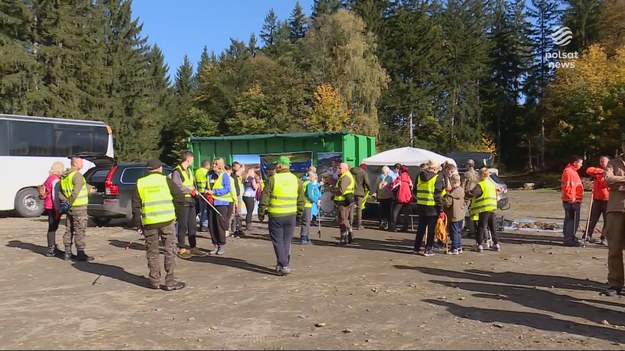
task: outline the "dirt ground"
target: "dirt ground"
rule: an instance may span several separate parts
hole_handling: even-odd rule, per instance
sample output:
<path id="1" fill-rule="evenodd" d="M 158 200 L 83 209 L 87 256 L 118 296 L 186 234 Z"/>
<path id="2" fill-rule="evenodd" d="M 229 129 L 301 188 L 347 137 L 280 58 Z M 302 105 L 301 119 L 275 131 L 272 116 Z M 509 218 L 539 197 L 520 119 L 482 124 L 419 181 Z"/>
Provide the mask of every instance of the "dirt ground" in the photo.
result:
<path id="1" fill-rule="evenodd" d="M 8 349 L 414 349 L 623 349 L 625 342 L 625 300 L 621 297 L 603 297 L 598 293 L 605 285 L 607 248 L 595 244 L 581 249 L 560 246 L 561 233 L 503 233 L 502 252 L 475 253 L 469 250 L 475 242 L 464 238 L 465 253 L 457 256 L 438 254 L 433 257 L 414 256 L 411 252 L 414 233 L 388 233 L 371 228 L 356 232 L 357 243 L 347 247 L 337 246 L 337 229 L 325 228 L 315 246 L 293 245 L 292 274 L 286 278 L 272 275 L 275 258 L 264 228 L 260 228 L 247 238 L 233 240 L 226 245 L 226 255 L 177 261 L 177 277 L 189 284 L 186 289 L 174 292 L 156 291 L 144 288 L 147 265 L 141 241 L 124 250 L 129 241 L 137 239 L 136 233 L 118 226 L 90 227 L 87 236 L 88 252 L 97 258 L 93 263 L 70 263 L 44 256 L 46 223 L 43 219 L 0 218 L 0 279 L 0 347 Z M 561 220 L 563 213 L 558 192 L 548 190 L 510 191 L 512 208 L 504 213 L 508 218 L 525 217 Z M 209 250 L 209 239 L 199 238 L 199 246 Z M 587 203 L 582 214 L 586 219 Z M 62 226 L 57 241 L 61 242 Z"/>

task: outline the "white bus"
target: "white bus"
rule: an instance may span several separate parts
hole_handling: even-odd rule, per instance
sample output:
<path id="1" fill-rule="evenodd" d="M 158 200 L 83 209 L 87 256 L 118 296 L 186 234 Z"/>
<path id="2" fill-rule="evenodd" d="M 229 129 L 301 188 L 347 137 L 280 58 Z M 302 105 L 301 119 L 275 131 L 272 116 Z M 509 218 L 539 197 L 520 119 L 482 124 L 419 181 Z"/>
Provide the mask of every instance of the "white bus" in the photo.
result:
<path id="1" fill-rule="evenodd" d="M 0 211 L 14 211 L 22 217 L 35 217 L 41 215 L 43 211 L 43 204 L 38 195 L 37 186 L 44 183 L 51 165 L 56 161 L 62 161 L 68 168 L 70 161 L 67 156 L 77 153 L 86 152 L 104 154 L 110 157 L 114 157 L 112 133 L 110 127 L 103 122 L 0 114 L 0 165 L 3 169 L 0 173 Z M 81 172 L 83 173 L 95 164 L 85 161 L 85 165 Z"/>

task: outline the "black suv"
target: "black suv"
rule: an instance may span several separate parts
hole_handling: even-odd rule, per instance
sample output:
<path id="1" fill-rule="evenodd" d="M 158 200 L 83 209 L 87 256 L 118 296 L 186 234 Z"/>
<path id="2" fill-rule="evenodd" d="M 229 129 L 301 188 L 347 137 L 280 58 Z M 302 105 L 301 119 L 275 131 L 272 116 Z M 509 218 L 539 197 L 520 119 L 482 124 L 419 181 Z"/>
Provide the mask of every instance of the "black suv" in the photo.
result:
<path id="1" fill-rule="evenodd" d="M 92 187 L 89 193 L 88 215 L 92 218 L 97 225 L 102 225 L 107 223 L 112 219 L 117 218 L 129 221 L 132 217 L 132 197 L 136 190 L 136 185 L 137 179 L 147 174 L 147 167 L 145 162 L 141 163 L 118 163 L 113 159 L 103 156 L 99 156 L 99 162 L 94 162 L 97 166 L 88 170 L 85 174 L 86 181 Z M 172 170 L 169 166 L 163 166 L 164 173 L 169 174 Z M 108 162 L 102 160 L 106 158 Z"/>

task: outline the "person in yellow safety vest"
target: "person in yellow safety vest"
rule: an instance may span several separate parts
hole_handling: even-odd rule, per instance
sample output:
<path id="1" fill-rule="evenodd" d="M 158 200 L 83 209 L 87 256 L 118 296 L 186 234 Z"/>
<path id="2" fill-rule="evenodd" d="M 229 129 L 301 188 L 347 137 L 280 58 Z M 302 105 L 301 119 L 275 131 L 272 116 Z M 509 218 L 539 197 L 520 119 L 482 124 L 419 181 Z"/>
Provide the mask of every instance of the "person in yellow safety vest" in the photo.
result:
<path id="1" fill-rule="evenodd" d="M 223 158 L 214 158 L 212 165 L 212 172 L 209 173 L 209 186 L 208 195 L 212 196 L 214 200 L 214 205 L 215 209 L 209 212 L 209 230 L 211 235 L 212 243 L 214 247 L 210 254 L 215 255 L 221 255 L 225 253 L 224 247 L 226 243 L 226 231 L 229 206 L 232 201 L 231 188 L 231 179 L 225 168 L 225 163 Z"/>
<path id="2" fill-rule="evenodd" d="M 351 244 L 353 241 L 353 235 L 350 220 L 350 214 L 353 210 L 355 199 L 354 193 L 355 189 L 355 179 L 351 172 L 347 163 L 341 163 L 339 166 L 339 175 L 334 187 L 334 201 L 337 205 L 339 214 L 340 242 L 343 245 Z"/>
<path id="3" fill-rule="evenodd" d="M 168 291 L 183 289 L 186 285 L 184 282 L 176 281 L 174 274 L 175 260 L 175 229 L 174 222 L 176 218 L 176 208 L 185 207 L 185 196 L 176 184 L 162 173 L 163 164 L 160 160 L 152 159 L 147 162 L 148 174 L 138 179 L 136 189 L 132 199 L 133 225 L 137 227 L 137 232 L 145 237 L 145 243 L 149 270 L 148 287 L 154 289 L 162 289 Z M 161 286 L 161 273 L 159 255 L 159 243 L 162 238 L 164 253 L 165 285 Z"/>
<path id="4" fill-rule="evenodd" d="M 210 160 L 202 160 L 201 167 L 197 169 L 195 173 L 195 177 L 197 188 L 198 194 L 204 194 L 208 189 L 208 174 L 210 170 Z M 204 201 L 200 199 L 199 204 L 200 232 L 208 232 L 208 204 Z"/>
<path id="5" fill-rule="evenodd" d="M 239 236 L 243 235 L 241 227 L 240 213 L 242 205 L 243 187 L 242 179 L 240 175 L 243 166 L 238 162 L 234 161 L 229 171 L 232 182 L 231 192 L 233 197 L 233 200 L 230 207 L 227 236 Z"/>
<path id="6" fill-rule="evenodd" d="M 417 176 L 416 187 L 417 211 L 419 218 L 416 239 L 414 245 L 414 253 L 419 254 L 421 248 L 422 242 L 427 230 L 427 238 L 425 250 L 423 255 L 427 257 L 435 255 L 432 251 L 434 246 L 435 230 L 437 219 L 444 214 L 442 195 L 445 186 L 444 179 L 444 175 L 440 170 L 439 164 L 433 160 L 429 160 L 426 165 L 426 169 Z"/>
<path id="7" fill-rule="evenodd" d="M 291 271 L 289 267 L 290 261 L 290 250 L 297 220 L 301 218 L 304 212 L 305 198 L 303 187 L 296 176 L 290 172 L 290 161 L 288 157 L 284 156 L 280 156 L 277 161 L 276 170 L 276 174 L 270 177 L 262 194 L 258 210 L 259 219 L 264 220 L 265 214 L 268 214 L 268 227 L 277 262 L 276 267 L 276 274 L 283 276 L 288 275 Z"/>
<path id="8" fill-rule="evenodd" d="M 60 189 L 59 198 L 62 209 L 67 209 L 66 222 L 66 231 L 63 239 L 65 248 L 64 256 L 64 260 L 69 261 L 72 257 L 71 244 L 75 242 L 77 252 L 76 261 L 92 261 L 93 257 L 87 255 L 85 252 L 86 245 L 85 240 L 88 218 L 87 212 L 88 198 L 88 193 L 86 180 L 80 171 L 83 167 L 83 159 L 79 156 L 71 156 L 71 168 L 62 175 L 60 181 Z"/>
<path id="9" fill-rule="evenodd" d="M 194 159 L 193 152 L 186 150 L 181 153 L 181 161 L 179 165 L 175 167 L 171 175 L 172 180 L 180 189 L 184 194 L 186 199 L 185 206 L 181 207 L 177 213 L 177 218 L 178 226 L 177 230 L 178 246 L 178 255 L 180 258 L 187 259 L 191 258 L 191 255 L 200 256 L 204 256 L 204 254 L 197 246 L 196 237 L 197 227 L 196 222 L 195 199 L 193 199 L 199 195 L 195 186 L 195 181 L 194 174 L 191 169 Z M 188 237 L 190 251 L 185 248 L 185 237 Z"/>
<path id="10" fill-rule="evenodd" d="M 487 225 L 492 235 L 493 245 L 493 250 L 500 251 L 500 245 L 495 228 L 495 211 L 497 208 L 497 198 L 496 187 L 494 183 L 490 178 L 490 171 L 486 168 L 482 168 L 479 173 L 481 180 L 473 190 L 467 192 L 467 196 L 472 197 L 470 212 L 470 216 L 478 215 L 478 226 L 476 238 L 477 249 L 478 253 L 483 251 L 483 242 Z"/>

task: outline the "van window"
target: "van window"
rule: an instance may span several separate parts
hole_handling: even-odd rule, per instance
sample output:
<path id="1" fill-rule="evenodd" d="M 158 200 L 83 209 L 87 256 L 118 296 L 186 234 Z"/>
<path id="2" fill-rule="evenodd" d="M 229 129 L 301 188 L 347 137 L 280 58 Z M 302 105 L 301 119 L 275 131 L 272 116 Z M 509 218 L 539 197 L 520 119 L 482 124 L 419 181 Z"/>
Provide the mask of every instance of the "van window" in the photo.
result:
<path id="1" fill-rule="evenodd" d="M 53 124 L 49 123 L 23 122 L 19 121 L 12 121 L 8 124 L 10 128 L 9 135 L 11 139 L 9 143 L 11 156 L 55 156 L 53 137 Z"/>
<path id="2" fill-rule="evenodd" d="M 120 182 L 123 184 L 136 184 L 138 178 L 142 177 L 143 176 L 147 173 L 147 168 L 145 167 L 129 167 L 124 169 L 120 178 Z"/>

